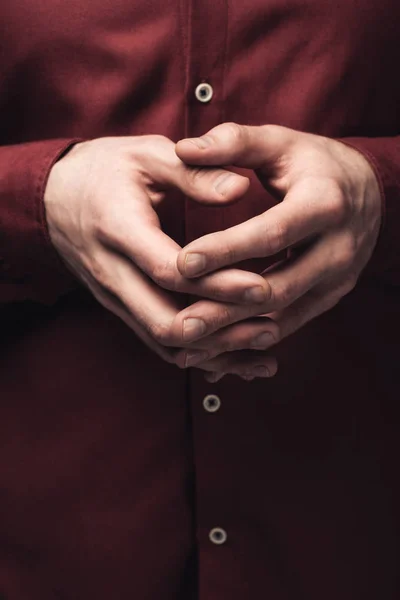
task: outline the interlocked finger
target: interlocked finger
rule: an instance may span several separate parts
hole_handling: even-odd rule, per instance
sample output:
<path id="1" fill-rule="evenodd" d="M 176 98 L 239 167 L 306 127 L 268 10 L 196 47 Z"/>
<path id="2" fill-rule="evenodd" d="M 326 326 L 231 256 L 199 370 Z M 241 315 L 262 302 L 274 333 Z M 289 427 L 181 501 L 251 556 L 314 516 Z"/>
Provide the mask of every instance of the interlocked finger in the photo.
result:
<path id="1" fill-rule="evenodd" d="M 222 354 L 239 350 L 266 350 L 275 344 L 278 340 L 279 335 L 277 326 L 274 322 L 264 316 L 256 319 L 251 319 L 232 325 L 196 342 L 178 351 L 175 357 L 175 362 L 179 367 L 184 368 L 200 365 Z"/>
<path id="2" fill-rule="evenodd" d="M 148 203 L 142 202 L 140 219 L 142 225 L 139 229 L 132 226 L 138 219 L 137 214 L 132 214 L 133 208 L 127 207 L 123 212 L 124 218 L 121 223 L 119 216 L 114 216 L 115 222 L 108 222 L 106 235 L 102 235 L 101 240 L 104 245 L 126 256 L 159 286 L 166 290 L 184 293 L 225 302 L 242 303 L 262 302 L 267 298 L 268 287 L 263 278 L 258 274 L 234 268 L 212 273 L 207 276 L 197 280 L 191 280 L 182 275 L 177 267 L 177 258 L 181 248 L 178 244 L 162 231 L 157 215 L 149 208 Z M 144 191 L 138 190 L 138 196 Z"/>
<path id="3" fill-rule="evenodd" d="M 178 267 L 181 273 L 187 277 L 197 277 L 206 273 L 252 258 L 272 256 L 324 230 L 329 225 L 333 225 L 333 207 L 341 201 L 336 197 L 341 194 L 333 186 L 321 181 L 314 181 L 309 178 L 295 185 L 291 188 L 282 202 L 262 214 L 257 216 L 231 228 L 206 235 L 193 241 L 180 252 L 178 258 Z"/>
<path id="4" fill-rule="evenodd" d="M 351 251 L 349 243 L 344 243 L 342 236 L 334 230 L 316 241 L 302 253 L 296 254 L 291 258 L 270 269 L 263 275 L 267 289 L 267 299 L 264 303 L 249 305 L 237 305 L 225 303 L 216 303 L 208 300 L 200 301 L 185 309 L 177 318 L 182 328 L 183 342 L 190 342 L 212 334 L 216 331 L 243 320 L 262 314 L 267 314 L 282 310 L 293 305 L 297 306 L 297 301 L 302 305 L 301 298 L 310 293 L 312 298 L 320 293 L 315 288 L 322 289 L 329 288 L 333 279 L 338 278 L 340 288 L 344 274 L 351 264 Z"/>
<path id="5" fill-rule="evenodd" d="M 87 272 L 82 278 L 93 295 L 102 306 L 118 317 L 152 350 L 161 358 L 166 362 L 171 364 L 175 363 L 175 353 L 174 349 L 164 346 L 156 341 L 148 332 L 145 327 L 141 325 L 124 304 L 113 292 L 99 285 L 97 281 Z"/>
<path id="6" fill-rule="evenodd" d="M 281 340 L 291 335 L 311 321 L 336 306 L 342 298 L 353 290 L 356 284 L 356 279 L 351 276 L 339 280 L 332 278 L 327 283 L 321 284 L 289 306 L 283 310 L 269 315 L 276 323 L 280 332 Z"/>
<path id="7" fill-rule="evenodd" d="M 211 382 L 215 376 L 231 374 L 237 375 L 244 378 L 258 377 L 265 378 L 273 377 L 276 373 L 278 368 L 276 359 L 267 353 L 247 351 L 232 352 L 223 354 L 209 361 L 202 363 L 199 368 L 206 371 L 210 372 Z"/>

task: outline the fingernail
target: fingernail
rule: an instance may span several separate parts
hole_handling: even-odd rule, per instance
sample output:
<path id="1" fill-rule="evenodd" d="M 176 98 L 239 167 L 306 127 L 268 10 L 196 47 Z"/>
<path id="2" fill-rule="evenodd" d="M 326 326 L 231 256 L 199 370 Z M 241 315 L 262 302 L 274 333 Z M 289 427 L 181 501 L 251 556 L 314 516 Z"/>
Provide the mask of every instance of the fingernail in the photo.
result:
<path id="1" fill-rule="evenodd" d="M 218 193 L 222 195 L 226 195 L 229 190 L 232 186 L 237 177 L 235 174 L 229 173 L 228 174 L 224 174 L 217 178 L 216 182 L 215 180 L 214 188 Z"/>
<path id="2" fill-rule="evenodd" d="M 268 368 L 266 366 L 262 365 L 258 366 L 257 366 L 252 369 L 252 374 L 257 377 L 269 377 L 270 373 Z"/>
<path id="3" fill-rule="evenodd" d="M 206 330 L 206 326 L 205 322 L 201 319 L 195 318 L 187 318 L 183 323 L 183 340 L 187 342 L 193 341 L 200 337 L 204 334 Z"/>
<path id="4" fill-rule="evenodd" d="M 184 271 L 187 276 L 193 276 L 201 273 L 205 269 L 206 265 L 206 260 L 204 255 L 196 253 L 188 253 L 185 257 Z"/>
<path id="5" fill-rule="evenodd" d="M 190 367 L 195 365 L 207 359 L 209 355 L 208 352 L 204 351 L 189 351 L 186 353 L 185 364 L 185 368 Z"/>
<path id="6" fill-rule="evenodd" d="M 247 302 L 254 303 L 260 303 L 266 300 L 266 293 L 265 289 L 261 286 L 256 286 L 245 291 L 244 297 Z"/>
<path id="7" fill-rule="evenodd" d="M 265 349 L 272 345 L 274 343 L 274 339 L 273 335 L 269 332 L 264 332 L 255 338 L 251 343 L 251 348 L 260 349 Z"/>

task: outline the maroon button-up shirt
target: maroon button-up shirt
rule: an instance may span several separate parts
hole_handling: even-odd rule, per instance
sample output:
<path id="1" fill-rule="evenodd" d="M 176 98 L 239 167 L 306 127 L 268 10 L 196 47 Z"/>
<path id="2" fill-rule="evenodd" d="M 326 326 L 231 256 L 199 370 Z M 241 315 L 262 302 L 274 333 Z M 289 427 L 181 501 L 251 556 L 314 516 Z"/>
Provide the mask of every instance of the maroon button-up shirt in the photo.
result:
<path id="1" fill-rule="evenodd" d="M 400 200 L 400 2 L 394 0 L 63 0 L 1 0 L 0 11 L 0 600 L 301 600 L 398 600 L 400 596 L 399 478 Z M 357 288 L 335 308 L 277 347 L 280 369 L 276 378 L 246 383 L 230 376 L 215 384 L 206 383 L 200 370 L 180 371 L 154 356 L 123 323 L 100 307 L 66 272 L 48 239 L 42 197 L 50 167 L 75 140 L 110 135 L 162 134 L 174 140 L 200 134 L 224 120 L 255 125 L 273 123 L 344 139 L 367 155 L 380 180 L 386 214 L 378 246 Z M 163 228 L 181 244 L 208 232 L 233 225 L 269 208 L 273 201 L 253 178 L 249 194 L 236 206 L 210 210 L 176 194 L 162 216 Z M 194 91 L 204 81 L 214 88 L 211 102 L 201 103 Z M 220 398 L 220 408 L 211 413 L 202 402 L 207 393 Z M 220 537 L 209 538 L 213 528 L 221 528 Z"/>

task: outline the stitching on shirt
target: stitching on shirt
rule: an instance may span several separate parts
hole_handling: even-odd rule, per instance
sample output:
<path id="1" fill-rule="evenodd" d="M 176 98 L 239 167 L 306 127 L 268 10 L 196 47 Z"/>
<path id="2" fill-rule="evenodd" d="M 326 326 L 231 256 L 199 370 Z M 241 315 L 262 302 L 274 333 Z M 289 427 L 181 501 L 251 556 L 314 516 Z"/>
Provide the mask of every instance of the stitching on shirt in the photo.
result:
<path id="1" fill-rule="evenodd" d="M 224 122 L 225 118 L 226 89 L 226 78 L 228 58 L 228 52 L 229 46 L 228 39 L 229 33 L 230 11 L 230 7 L 229 0 L 225 0 L 225 8 L 226 14 L 224 36 L 223 61 L 222 69 L 221 96 L 221 107 L 220 118 L 221 122 Z"/>
<path id="2" fill-rule="evenodd" d="M 83 140 L 77 139 L 67 140 L 61 146 L 56 154 L 50 152 L 44 156 L 42 166 L 38 174 L 38 179 L 35 188 L 35 193 L 34 202 L 36 214 L 35 215 L 35 221 L 38 226 L 38 233 L 41 239 L 40 243 L 45 243 L 48 249 L 50 260 L 55 259 L 59 267 L 65 270 L 65 266 L 55 249 L 52 243 L 49 232 L 46 218 L 44 200 L 44 195 L 46 186 L 51 169 L 64 153 L 73 145 Z"/>
<path id="3" fill-rule="evenodd" d="M 182 71 L 182 88 L 183 92 L 184 122 L 184 136 L 188 136 L 188 104 L 187 102 L 189 90 L 189 62 L 190 34 L 189 25 L 192 8 L 192 1 L 185 2 L 185 0 L 178 0 L 179 12 L 179 27 L 181 31 L 182 47 L 182 55 L 181 59 Z M 187 11 L 185 9 L 185 4 L 189 5 Z"/>

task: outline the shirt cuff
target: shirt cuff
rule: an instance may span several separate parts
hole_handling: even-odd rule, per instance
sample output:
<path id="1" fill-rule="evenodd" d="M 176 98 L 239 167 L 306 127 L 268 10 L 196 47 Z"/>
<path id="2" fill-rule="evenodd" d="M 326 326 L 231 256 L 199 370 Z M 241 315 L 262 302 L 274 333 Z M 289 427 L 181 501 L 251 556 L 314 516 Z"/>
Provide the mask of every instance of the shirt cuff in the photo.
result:
<path id="1" fill-rule="evenodd" d="M 51 242 L 46 221 L 44 201 L 44 194 L 51 167 L 80 139 L 57 139 L 0 147 L 0 303 L 30 300 L 51 304 L 59 297 L 77 285 L 76 280 L 63 263 Z"/>

